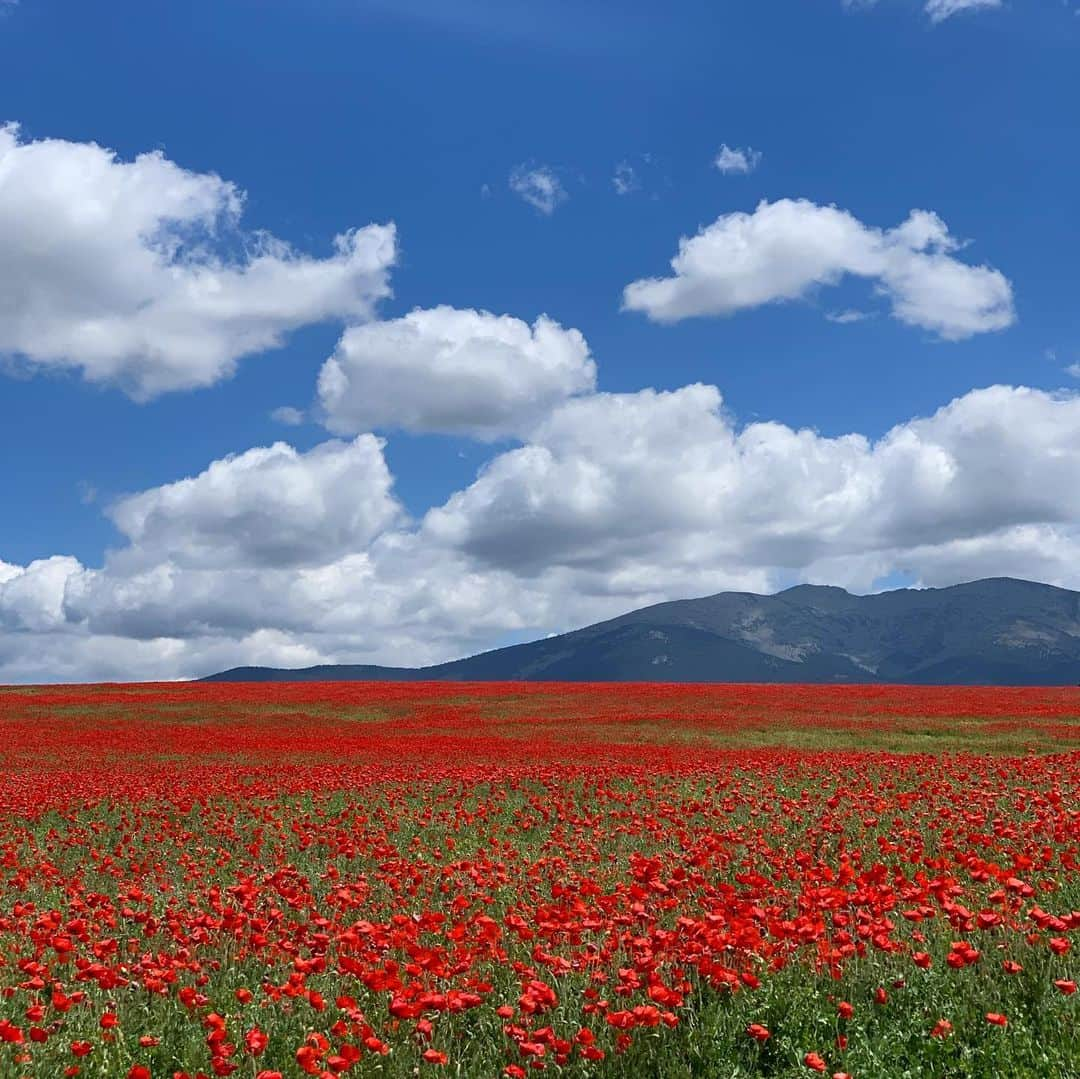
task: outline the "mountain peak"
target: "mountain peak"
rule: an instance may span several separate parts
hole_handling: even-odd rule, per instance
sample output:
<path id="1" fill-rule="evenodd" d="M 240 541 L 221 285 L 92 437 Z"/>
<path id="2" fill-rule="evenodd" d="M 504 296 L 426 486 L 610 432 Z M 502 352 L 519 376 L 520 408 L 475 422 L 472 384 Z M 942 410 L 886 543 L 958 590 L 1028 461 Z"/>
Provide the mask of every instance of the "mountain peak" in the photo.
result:
<path id="1" fill-rule="evenodd" d="M 791 596 L 832 595 L 854 596 L 851 592 L 839 586 L 808 583 L 801 583 L 783 590 L 775 595 Z"/>
<path id="2" fill-rule="evenodd" d="M 575 631 L 426 668 L 352 667 L 325 666 L 297 671 L 245 668 L 212 676 L 212 680 L 475 680 L 847 683 L 865 682 L 943 684 L 1077 684 L 1080 680 L 1080 592 L 1002 576 L 939 589 L 903 589 L 857 596 L 837 586 L 801 584 L 772 595 L 733 593 L 659 604 Z"/>

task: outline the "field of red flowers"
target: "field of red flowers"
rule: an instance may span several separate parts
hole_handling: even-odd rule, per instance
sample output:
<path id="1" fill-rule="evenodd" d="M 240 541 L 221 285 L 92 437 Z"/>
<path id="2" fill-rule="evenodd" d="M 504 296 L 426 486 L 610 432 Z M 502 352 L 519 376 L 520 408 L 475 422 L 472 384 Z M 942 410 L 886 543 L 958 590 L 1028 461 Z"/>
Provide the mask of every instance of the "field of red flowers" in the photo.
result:
<path id="1" fill-rule="evenodd" d="M 1080 690 L 865 687 L 334 684 L 100 686 L 0 689 L 0 1076 L 528 1076 L 1041 1076 L 1080 1076 Z"/>

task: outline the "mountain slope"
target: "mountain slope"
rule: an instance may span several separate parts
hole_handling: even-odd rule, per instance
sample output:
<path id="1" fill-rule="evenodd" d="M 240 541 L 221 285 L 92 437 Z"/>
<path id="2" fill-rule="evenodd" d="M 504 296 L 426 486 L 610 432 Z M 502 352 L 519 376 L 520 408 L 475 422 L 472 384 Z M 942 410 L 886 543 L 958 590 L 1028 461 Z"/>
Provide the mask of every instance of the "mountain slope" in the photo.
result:
<path id="1" fill-rule="evenodd" d="M 737 682 L 882 682 L 919 684 L 1075 684 L 1080 682 L 1080 593 L 1012 578 L 995 578 L 939 589 L 906 589 L 859 597 L 836 587 L 801 585 L 777 594 L 728 593 L 655 605 L 568 633 L 425 668 L 326 665 L 298 670 L 245 667 L 210 676 L 209 681 L 340 680 L 499 680 Z"/>

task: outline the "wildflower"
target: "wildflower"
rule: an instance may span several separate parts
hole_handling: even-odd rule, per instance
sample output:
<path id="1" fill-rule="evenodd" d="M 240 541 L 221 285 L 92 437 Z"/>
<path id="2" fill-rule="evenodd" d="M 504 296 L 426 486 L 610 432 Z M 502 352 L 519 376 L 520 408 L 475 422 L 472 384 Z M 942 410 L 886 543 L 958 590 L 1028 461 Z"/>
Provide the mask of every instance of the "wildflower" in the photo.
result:
<path id="1" fill-rule="evenodd" d="M 267 1035 L 256 1026 L 247 1031 L 244 1036 L 244 1041 L 248 1051 L 253 1056 L 259 1056 L 264 1052 L 269 1043 L 269 1039 Z"/>

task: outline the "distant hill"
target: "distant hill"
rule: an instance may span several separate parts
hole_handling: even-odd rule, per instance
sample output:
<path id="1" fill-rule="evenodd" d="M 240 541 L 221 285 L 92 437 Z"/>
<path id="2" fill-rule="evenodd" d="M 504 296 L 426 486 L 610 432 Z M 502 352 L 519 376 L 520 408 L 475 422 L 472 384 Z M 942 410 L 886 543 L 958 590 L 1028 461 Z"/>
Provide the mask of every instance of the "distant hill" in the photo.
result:
<path id="1" fill-rule="evenodd" d="M 423 668 L 329 665 L 293 670 L 245 666 L 213 675 L 206 681 L 415 680 L 482 681 L 486 680 L 843 683 L 1047 685 L 1080 683 L 1080 592 L 1009 578 L 992 578 L 940 589 L 904 589 L 859 597 L 837 587 L 800 585 L 774 595 L 733 592 L 654 605 L 565 634 Z"/>

